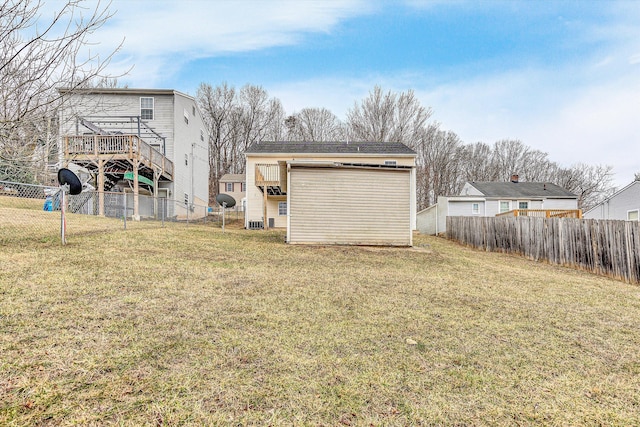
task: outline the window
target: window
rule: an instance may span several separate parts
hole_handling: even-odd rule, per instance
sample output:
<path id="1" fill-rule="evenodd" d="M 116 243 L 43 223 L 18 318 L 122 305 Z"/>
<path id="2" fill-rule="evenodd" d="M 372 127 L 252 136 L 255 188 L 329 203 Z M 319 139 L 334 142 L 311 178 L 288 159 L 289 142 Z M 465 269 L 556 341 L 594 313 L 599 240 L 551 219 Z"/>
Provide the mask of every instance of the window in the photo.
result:
<path id="1" fill-rule="evenodd" d="M 479 203 L 472 203 L 472 214 L 476 215 L 479 214 Z"/>
<path id="2" fill-rule="evenodd" d="M 192 106 L 192 115 L 195 116 L 196 114 L 196 107 L 194 106 Z"/>
<path id="3" fill-rule="evenodd" d="M 500 201 L 499 204 L 499 213 L 501 213 L 508 212 L 510 209 L 510 202 L 508 201 Z"/>
<path id="4" fill-rule="evenodd" d="M 397 164 L 396 160 L 385 160 L 384 165 L 391 166 L 396 166 Z"/>
<path id="5" fill-rule="evenodd" d="M 188 154 L 185 154 L 185 166 L 188 166 Z"/>
<path id="6" fill-rule="evenodd" d="M 187 110 L 185 109 L 184 108 L 183 114 L 185 123 L 188 125 L 189 123 L 189 115 Z"/>
<path id="7" fill-rule="evenodd" d="M 639 214 L 639 210 L 632 210 L 627 212 L 627 220 L 632 221 L 639 221 L 640 219 Z"/>
<path id="8" fill-rule="evenodd" d="M 142 120 L 154 120 L 154 97 L 140 97 L 140 116 Z"/>
<path id="9" fill-rule="evenodd" d="M 281 216 L 286 216 L 287 214 L 287 202 L 282 202 L 282 201 L 278 203 L 278 215 Z"/>
<path id="10" fill-rule="evenodd" d="M 227 183 L 226 183 L 225 187 L 225 191 L 229 192 L 233 192 L 233 183 L 229 182 Z"/>
<path id="11" fill-rule="evenodd" d="M 241 190 L 242 192 L 246 192 L 246 184 L 247 183 L 243 182 L 241 184 Z"/>
<path id="12" fill-rule="evenodd" d="M 188 205 L 189 203 L 189 195 L 186 193 L 184 193 L 184 201 L 185 205 Z"/>
<path id="13" fill-rule="evenodd" d="M 520 201 L 518 204 L 518 209 L 528 209 L 528 201 Z"/>
<path id="14" fill-rule="evenodd" d="M 204 141 L 204 132 L 201 128 L 200 130 L 200 140 L 203 141 Z"/>

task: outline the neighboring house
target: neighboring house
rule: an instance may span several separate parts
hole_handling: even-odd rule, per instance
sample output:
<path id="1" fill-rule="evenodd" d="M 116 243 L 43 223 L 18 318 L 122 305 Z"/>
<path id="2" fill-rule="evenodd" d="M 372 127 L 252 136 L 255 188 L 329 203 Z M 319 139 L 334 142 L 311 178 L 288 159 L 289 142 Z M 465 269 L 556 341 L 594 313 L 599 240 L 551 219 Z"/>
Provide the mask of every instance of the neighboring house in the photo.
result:
<path id="1" fill-rule="evenodd" d="M 436 204 L 418 213 L 417 218 L 418 230 L 424 234 L 438 234 L 446 231 L 446 216 L 481 216 L 488 217 L 516 210 L 577 210 L 578 196 L 552 183 L 530 182 L 520 182 L 515 174 L 510 182 L 466 182 L 459 196 L 439 196 Z"/>
<path id="2" fill-rule="evenodd" d="M 236 202 L 236 207 L 243 212 L 246 201 L 246 178 L 245 174 L 225 174 L 220 178 L 219 183 L 218 194 L 227 194 L 233 197 Z"/>
<path id="3" fill-rule="evenodd" d="M 208 136 L 201 114 L 194 98 L 174 90 L 117 88 L 111 89 L 90 88 L 70 91 L 63 88 L 58 90 L 65 100 L 59 116 L 61 141 L 61 163 L 65 165 L 74 164 L 85 168 L 96 175 L 96 188 L 99 192 L 99 213 L 104 215 L 104 197 L 102 192 L 120 188 L 131 193 L 133 218 L 157 215 L 159 204 L 155 200 L 140 202 L 139 194 L 148 194 L 172 201 L 167 204 L 167 215 L 179 218 L 205 213 L 206 209 L 194 210 L 194 206 L 207 206 L 209 193 Z"/>
<path id="4" fill-rule="evenodd" d="M 625 220 L 634 221 L 639 221 L 640 203 L 640 180 L 635 180 L 599 204 L 584 213 L 584 218 L 595 219 Z"/>
<path id="5" fill-rule="evenodd" d="M 249 146 L 245 153 L 246 161 L 247 203 L 245 216 L 246 228 L 286 228 L 288 243 L 386 245 L 411 246 L 415 220 L 416 196 L 415 152 L 401 143 L 381 142 L 272 142 L 262 141 Z"/>

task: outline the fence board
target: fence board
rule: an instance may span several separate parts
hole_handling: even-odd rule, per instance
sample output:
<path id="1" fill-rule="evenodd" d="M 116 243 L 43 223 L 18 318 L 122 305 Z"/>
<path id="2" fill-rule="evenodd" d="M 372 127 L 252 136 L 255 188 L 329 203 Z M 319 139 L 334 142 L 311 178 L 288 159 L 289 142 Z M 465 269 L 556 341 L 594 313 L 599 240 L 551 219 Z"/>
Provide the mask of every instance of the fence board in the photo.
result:
<path id="1" fill-rule="evenodd" d="M 519 254 L 536 261 L 544 260 L 554 264 L 569 266 L 612 277 L 630 283 L 640 283 L 640 222 L 565 218 L 515 217 L 447 217 L 447 238 L 483 250 Z"/>

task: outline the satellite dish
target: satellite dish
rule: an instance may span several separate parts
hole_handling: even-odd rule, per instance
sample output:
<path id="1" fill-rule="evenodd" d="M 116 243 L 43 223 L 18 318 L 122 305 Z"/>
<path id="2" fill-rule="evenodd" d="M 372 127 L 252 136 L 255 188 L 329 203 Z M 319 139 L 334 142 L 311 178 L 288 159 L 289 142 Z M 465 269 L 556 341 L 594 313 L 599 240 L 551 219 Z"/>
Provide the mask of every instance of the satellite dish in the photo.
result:
<path id="1" fill-rule="evenodd" d="M 63 168 L 58 171 L 58 180 L 61 186 L 68 185 L 68 190 L 69 194 L 74 195 L 80 194 L 82 191 L 82 185 L 78 177 L 70 169 Z"/>
<path id="2" fill-rule="evenodd" d="M 233 207 L 237 204 L 236 203 L 235 199 L 231 196 L 227 194 L 221 193 L 216 196 L 216 202 L 220 205 L 224 207 L 229 208 Z"/>

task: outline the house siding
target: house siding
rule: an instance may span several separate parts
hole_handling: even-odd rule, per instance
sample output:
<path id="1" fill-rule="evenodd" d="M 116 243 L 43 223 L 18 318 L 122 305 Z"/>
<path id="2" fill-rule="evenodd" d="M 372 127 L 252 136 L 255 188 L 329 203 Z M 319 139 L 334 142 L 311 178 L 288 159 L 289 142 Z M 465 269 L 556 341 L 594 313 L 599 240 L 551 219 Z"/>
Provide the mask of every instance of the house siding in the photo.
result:
<path id="1" fill-rule="evenodd" d="M 247 201 L 245 219 L 245 227 L 249 221 L 263 221 L 263 193 L 255 184 L 255 164 L 275 164 L 279 161 L 328 161 L 342 163 L 359 163 L 377 165 L 384 165 L 385 160 L 395 160 L 398 166 L 415 166 L 415 156 L 383 155 L 344 155 L 296 154 L 255 154 L 247 153 L 246 158 L 246 195 Z M 416 200 L 415 193 L 415 169 L 410 169 L 411 186 L 409 206 L 411 215 L 411 224 L 415 229 Z M 277 227 L 287 227 L 278 214 L 278 202 L 270 197 L 267 204 L 267 218 L 274 218 Z M 349 187 L 350 183 L 343 183 L 344 188 Z"/>
<path id="2" fill-rule="evenodd" d="M 462 196 L 438 196 L 437 210 L 417 214 L 425 216 L 437 216 L 436 224 L 438 228 L 430 227 L 425 227 L 419 231 L 428 234 L 442 233 L 446 231 L 446 216 L 482 216 L 491 217 L 499 214 L 500 201 L 508 201 L 510 205 L 509 210 L 517 210 L 519 201 L 525 201 L 529 202 L 529 209 L 577 209 L 577 200 L 574 198 L 560 198 L 546 199 L 532 198 L 514 199 L 509 197 L 501 198 L 485 198 L 476 195 Z M 479 215 L 472 214 L 472 203 L 479 203 Z M 418 222 L 432 221 L 432 219 L 421 218 Z"/>
<path id="3" fill-rule="evenodd" d="M 594 219 L 627 220 L 627 215 L 629 211 L 640 210 L 640 181 L 635 181 L 630 184 L 606 200 L 584 214 L 584 218 Z"/>
<path id="4" fill-rule="evenodd" d="M 289 231 L 288 242 L 295 243 L 363 244 L 368 245 L 391 245 L 410 246 L 412 242 L 410 202 L 411 170 L 405 169 L 369 169 L 292 167 L 290 173 L 290 186 L 288 194 L 289 206 Z"/>
<path id="5" fill-rule="evenodd" d="M 242 182 L 232 182 L 228 181 L 219 183 L 218 194 L 227 194 L 233 197 L 236 202 L 236 206 L 241 210 L 242 202 L 247 193 L 242 191 Z M 226 185 L 230 182 L 233 186 L 233 191 L 226 191 Z"/>
<path id="6" fill-rule="evenodd" d="M 418 231 L 422 234 L 434 235 L 437 234 L 438 204 L 435 204 L 417 213 L 416 218 L 416 227 Z"/>
<path id="7" fill-rule="evenodd" d="M 152 97 L 154 101 L 154 119 L 143 121 L 151 128 L 165 139 L 164 147 L 159 146 L 157 141 L 147 141 L 174 163 L 174 174 L 172 182 L 159 182 L 159 188 L 171 193 L 170 198 L 176 200 L 176 209 L 184 202 L 184 194 L 188 194 L 190 202 L 202 206 L 208 206 L 209 171 L 206 127 L 194 99 L 178 92 L 166 90 L 146 92 L 142 90 L 132 89 L 129 94 L 127 89 L 114 90 L 114 92 L 100 93 L 98 88 L 97 93 L 83 92 L 69 96 L 60 113 L 60 136 L 73 135 L 91 132 L 78 123 L 77 117 L 140 116 L 140 97 Z M 137 123 L 122 125 L 121 131 L 125 133 L 138 134 Z M 189 125 L 184 122 L 184 109 L 189 112 Z M 201 128 L 205 133 L 205 141 L 201 141 L 200 135 Z M 188 157 L 190 163 L 185 166 L 185 153 Z M 62 161 L 63 152 L 60 156 Z"/>

